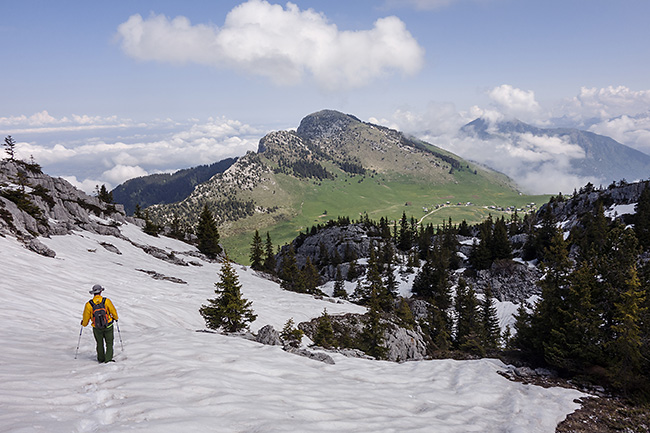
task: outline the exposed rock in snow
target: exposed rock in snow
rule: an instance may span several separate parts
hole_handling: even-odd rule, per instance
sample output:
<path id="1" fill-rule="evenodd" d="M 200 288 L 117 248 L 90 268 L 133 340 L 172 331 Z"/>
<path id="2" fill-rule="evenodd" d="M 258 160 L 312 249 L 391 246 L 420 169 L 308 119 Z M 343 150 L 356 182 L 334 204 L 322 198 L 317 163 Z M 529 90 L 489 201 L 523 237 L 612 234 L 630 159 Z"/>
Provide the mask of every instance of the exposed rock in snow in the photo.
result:
<path id="1" fill-rule="evenodd" d="M 257 334 L 256 341 L 262 344 L 269 345 L 282 345 L 282 340 L 281 342 L 280 336 L 277 330 L 276 331 L 272 325 L 266 325 L 260 329 Z"/>

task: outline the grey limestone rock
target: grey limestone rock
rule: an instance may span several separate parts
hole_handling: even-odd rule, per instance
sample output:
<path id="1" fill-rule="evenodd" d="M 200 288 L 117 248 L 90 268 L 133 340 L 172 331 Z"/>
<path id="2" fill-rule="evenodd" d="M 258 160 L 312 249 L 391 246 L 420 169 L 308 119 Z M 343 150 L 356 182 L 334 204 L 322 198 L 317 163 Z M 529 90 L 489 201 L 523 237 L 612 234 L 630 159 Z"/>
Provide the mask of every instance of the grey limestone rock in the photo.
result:
<path id="1" fill-rule="evenodd" d="M 262 344 L 269 345 L 282 345 L 282 340 L 281 342 L 280 336 L 277 330 L 276 331 L 272 325 L 266 325 L 259 330 L 256 339 L 256 341 Z"/>

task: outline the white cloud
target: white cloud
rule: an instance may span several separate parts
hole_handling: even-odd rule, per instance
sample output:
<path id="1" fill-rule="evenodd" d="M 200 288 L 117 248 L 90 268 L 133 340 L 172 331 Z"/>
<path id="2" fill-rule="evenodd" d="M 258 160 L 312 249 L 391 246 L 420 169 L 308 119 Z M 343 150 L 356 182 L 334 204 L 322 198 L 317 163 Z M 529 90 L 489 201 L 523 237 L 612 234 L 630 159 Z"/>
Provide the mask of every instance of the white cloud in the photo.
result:
<path id="1" fill-rule="evenodd" d="M 105 171 L 102 175 L 101 179 L 105 179 L 112 185 L 117 185 L 122 183 L 129 179 L 142 176 L 145 176 L 150 173 L 138 166 L 130 166 L 118 164 L 109 170 Z"/>
<path id="2" fill-rule="evenodd" d="M 588 129 L 592 132 L 611 137 L 620 142 L 650 155 L 650 112 L 635 116 L 631 116 L 625 115 L 611 119 L 605 120 L 599 123 L 593 125 Z"/>
<path id="3" fill-rule="evenodd" d="M 135 14 L 117 28 L 124 53 L 136 59 L 175 63 L 194 63 L 223 68 L 229 68 L 267 77 L 277 84 L 292 85 L 301 82 L 306 75 L 310 75 L 320 87 L 326 90 L 338 90 L 364 86 L 374 79 L 394 71 L 410 74 L 418 73 L 423 63 L 424 51 L 399 19 L 393 16 L 378 19 L 371 30 L 341 31 L 322 14 L 310 9 L 301 11 L 295 4 L 287 3 L 286 8 L 260 0 L 250 0 L 229 11 L 222 28 L 203 24 L 192 25 L 188 19 L 182 16 L 170 19 L 162 15 L 151 15 L 147 20 Z"/>
<path id="4" fill-rule="evenodd" d="M 535 99 L 535 95 L 532 90 L 526 91 L 507 84 L 504 84 L 495 88 L 488 92 L 488 96 L 495 102 L 501 113 L 510 116 L 524 120 L 538 117 L 541 111 L 540 106 Z"/>
<path id="5" fill-rule="evenodd" d="M 97 184 L 106 184 L 110 189 L 131 178 L 154 173 L 174 171 L 199 165 L 210 164 L 227 158 L 240 156 L 251 150 L 256 150 L 260 138 L 265 132 L 235 120 L 220 117 L 210 118 L 207 122 L 176 126 L 176 131 L 161 133 L 157 123 L 150 129 L 143 129 L 141 125 L 136 128 L 125 128 L 120 131 L 121 138 L 110 138 L 84 137 L 71 141 L 62 142 L 57 138 L 48 140 L 51 134 L 47 132 L 40 133 L 35 141 L 29 142 L 18 141 L 16 148 L 17 157 L 28 160 L 32 155 L 48 174 L 64 177 L 88 193 L 92 193 Z M 90 116 L 73 116 L 78 122 L 90 124 L 101 119 Z"/>
<path id="6" fill-rule="evenodd" d="M 611 86 L 603 88 L 590 88 L 582 87 L 578 95 L 563 102 L 557 110 L 556 117 L 565 116 L 577 122 L 583 122 L 593 118 L 605 120 L 624 115 L 632 115 L 647 112 L 650 106 L 650 90 L 643 90 L 635 91 L 623 86 Z"/>

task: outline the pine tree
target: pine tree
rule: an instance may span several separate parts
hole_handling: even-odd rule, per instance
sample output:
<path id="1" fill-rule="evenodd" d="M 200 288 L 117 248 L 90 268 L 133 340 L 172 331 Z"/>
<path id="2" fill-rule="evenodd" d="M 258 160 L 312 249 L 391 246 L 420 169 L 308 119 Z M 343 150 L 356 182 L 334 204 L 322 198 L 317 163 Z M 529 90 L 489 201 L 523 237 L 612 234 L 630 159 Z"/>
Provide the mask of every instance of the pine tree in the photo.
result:
<path id="1" fill-rule="evenodd" d="M 400 297 L 395 313 L 399 323 L 403 327 L 409 329 L 415 329 L 416 325 L 416 322 L 411 309 L 408 303 L 404 297 Z"/>
<path id="2" fill-rule="evenodd" d="M 635 208 L 635 215 L 634 228 L 638 240 L 641 247 L 647 252 L 650 248 L 650 183 L 646 183 L 645 189 L 642 192 Z"/>
<path id="3" fill-rule="evenodd" d="M 571 263 L 568 257 L 567 245 L 563 238 L 562 233 L 556 230 L 548 248 L 545 249 L 543 267 L 546 276 L 540 282 L 542 293 L 542 299 L 537 306 L 533 320 L 533 326 L 537 341 L 535 347 L 541 350 L 548 363 L 549 345 L 553 345 L 552 338 L 563 326 L 566 321 L 565 315 L 562 309 L 570 284 Z"/>
<path id="4" fill-rule="evenodd" d="M 200 313 L 204 319 L 208 328 L 213 329 L 222 329 L 227 332 L 238 332 L 248 327 L 249 323 L 255 320 L 257 316 L 253 313 L 252 302 L 242 297 L 241 288 L 237 274 L 231 263 L 226 256 L 220 272 L 220 281 L 215 284 L 215 292 L 218 296 L 214 299 L 208 299 L 209 304 L 201 306 Z"/>
<path id="5" fill-rule="evenodd" d="M 335 338 L 330 316 L 328 314 L 326 309 L 324 309 L 323 312 L 318 320 L 316 331 L 315 331 L 313 340 L 315 344 L 327 349 L 338 346 Z"/>
<path id="6" fill-rule="evenodd" d="M 296 348 L 300 346 L 304 333 L 302 330 L 295 328 L 295 324 L 293 318 L 289 318 L 285 324 L 280 334 L 281 339 L 285 345 Z"/>
<path id="7" fill-rule="evenodd" d="M 287 252 L 284 256 L 279 276 L 282 281 L 280 285 L 283 289 L 301 293 L 305 293 L 305 286 L 303 278 L 303 274 L 298 267 L 296 260 L 294 247 L 291 244 Z"/>
<path id="8" fill-rule="evenodd" d="M 196 230 L 196 234 L 198 239 L 198 248 L 201 253 L 212 259 L 216 258 L 222 251 L 222 249 L 219 243 L 220 238 L 216 222 L 211 211 L 210 211 L 206 202 L 200 215 Z"/>
<path id="9" fill-rule="evenodd" d="M 276 270 L 276 262 L 273 245 L 271 239 L 269 232 L 267 232 L 266 235 L 265 251 L 263 267 L 266 272 L 273 274 L 275 274 Z"/>
<path id="10" fill-rule="evenodd" d="M 404 211 L 402 217 L 400 221 L 400 226 L 398 244 L 398 248 L 402 251 L 409 251 L 412 246 L 413 236 L 405 213 Z"/>
<path id="11" fill-rule="evenodd" d="M 304 283 L 304 289 L 306 293 L 316 293 L 320 291 L 316 288 L 320 285 L 320 276 L 318 270 L 311 260 L 311 258 L 307 257 L 305 265 L 301 271 L 302 275 L 302 279 Z"/>
<path id="12" fill-rule="evenodd" d="M 251 268 L 255 270 L 261 270 L 263 267 L 263 255 L 262 240 L 259 234 L 258 230 L 255 230 L 251 246 L 250 252 L 250 256 Z"/>
<path id="13" fill-rule="evenodd" d="M 5 151 L 9 156 L 7 159 L 10 161 L 15 161 L 15 151 L 16 143 L 14 139 L 9 135 L 5 138 L 4 143 Z"/>
<path id="14" fill-rule="evenodd" d="M 645 312 L 643 306 L 646 294 L 643 290 L 635 270 L 632 271 L 629 279 L 624 282 L 624 290 L 620 297 L 619 302 L 614 303 L 614 321 L 612 328 L 614 338 L 606 343 L 606 349 L 611 361 L 611 377 L 615 384 L 626 389 L 634 388 L 644 362 L 642 355 L 642 320 Z"/>
<path id="15" fill-rule="evenodd" d="M 489 350 L 495 350 L 499 348 L 499 342 L 501 335 L 496 307 L 493 302 L 493 298 L 492 289 L 488 286 L 484 291 L 484 298 L 480 304 L 479 319 L 482 330 L 482 342 L 484 347 Z"/>
<path id="16" fill-rule="evenodd" d="M 101 184 L 103 185 L 99 188 L 97 188 L 97 198 L 101 201 L 105 203 L 112 204 L 114 203 L 113 193 L 108 191 L 105 184 Z"/>
<path id="17" fill-rule="evenodd" d="M 463 278 L 460 279 L 456 289 L 455 307 L 456 315 L 456 327 L 455 340 L 456 346 L 462 349 L 467 349 L 471 347 L 473 352 L 475 345 L 481 343 L 476 341 L 479 329 L 479 325 L 478 302 L 476 298 L 474 290 L 469 286 Z"/>
<path id="18" fill-rule="evenodd" d="M 383 283 L 376 254 L 372 244 L 370 250 L 370 255 L 368 263 L 368 268 L 366 276 L 367 287 L 366 287 L 365 291 L 369 296 L 374 292 L 378 299 L 379 305 L 382 311 L 389 312 L 393 309 L 393 299 L 392 295 Z M 366 303 L 370 300 L 366 298 L 361 300 L 362 304 Z"/>
<path id="19" fill-rule="evenodd" d="M 560 319 L 556 328 L 551 329 L 548 340 L 544 342 L 545 359 L 553 366 L 562 370 L 581 373 L 588 365 L 600 364 L 602 360 L 602 347 L 600 347 L 603 335 L 602 330 L 602 320 L 593 302 L 593 293 L 598 284 L 597 277 L 589 265 L 585 263 L 571 274 L 570 283 L 563 298 L 563 302 L 558 307 L 558 315 Z"/>
<path id="20" fill-rule="evenodd" d="M 152 221 L 149 214 L 149 211 L 145 211 L 144 219 L 145 221 L 145 225 L 143 229 L 144 232 L 149 235 L 157 237 L 159 232 L 160 232 L 160 226 L 159 226 Z"/>
<path id="21" fill-rule="evenodd" d="M 372 286 L 368 306 L 369 309 L 366 315 L 365 325 L 360 335 L 360 344 L 363 350 L 369 355 L 382 360 L 386 355 L 387 349 L 384 345 L 384 332 L 386 327 L 381 320 L 381 308 L 378 295 L 375 288 Z"/>
<path id="22" fill-rule="evenodd" d="M 502 217 L 496 220 L 491 236 L 490 249 L 491 247 L 491 261 L 512 258 L 512 247 L 509 240 L 507 227 L 504 218 Z"/>
<path id="23" fill-rule="evenodd" d="M 345 289 L 345 284 L 339 266 L 337 266 L 336 270 L 335 281 L 333 291 L 333 296 L 338 298 L 347 299 L 348 297 L 347 291 Z"/>

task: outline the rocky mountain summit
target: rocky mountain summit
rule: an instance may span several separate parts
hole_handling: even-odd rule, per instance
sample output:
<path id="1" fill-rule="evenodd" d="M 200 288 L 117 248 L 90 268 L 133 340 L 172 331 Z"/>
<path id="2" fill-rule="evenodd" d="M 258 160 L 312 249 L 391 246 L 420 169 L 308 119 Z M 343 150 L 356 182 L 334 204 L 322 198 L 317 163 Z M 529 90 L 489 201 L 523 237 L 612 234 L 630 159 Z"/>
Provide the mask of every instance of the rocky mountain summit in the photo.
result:
<path id="1" fill-rule="evenodd" d="M 505 176 L 470 163 L 440 148 L 407 136 L 399 131 L 362 121 L 354 116 L 331 110 L 323 110 L 304 117 L 296 130 L 274 131 L 261 138 L 256 152 L 249 152 L 240 158 L 225 171 L 196 186 L 190 195 L 178 203 L 153 205 L 148 209 L 151 217 L 157 224 L 168 225 L 175 219 L 190 227 L 195 225 L 202 207 L 207 204 L 218 221 L 220 231 L 226 238 L 256 229 L 261 230 L 296 219 L 304 210 L 302 205 L 306 199 L 317 203 L 323 195 L 337 213 L 341 211 L 330 197 L 338 191 L 342 192 L 353 182 L 359 183 L 369 179 L 376 187 L 367 194 L 385 197 L 384 190 L 390 190 L 392 184 L 407 185 L 413 189 L 467 183 L 477 183 L 477 189 L 490 188 L 516 193 L 516 187 Z M 372 199 L 370 211 L 375 211 L 378 205 L 393 209 L 394 203 L 380 203 Z M 323 182 L 332 182 L 324 189 Z"/>

